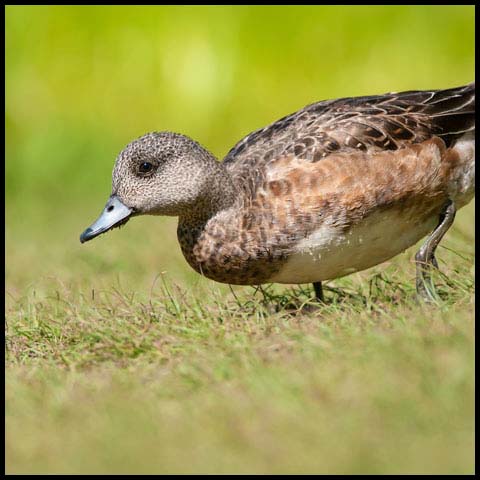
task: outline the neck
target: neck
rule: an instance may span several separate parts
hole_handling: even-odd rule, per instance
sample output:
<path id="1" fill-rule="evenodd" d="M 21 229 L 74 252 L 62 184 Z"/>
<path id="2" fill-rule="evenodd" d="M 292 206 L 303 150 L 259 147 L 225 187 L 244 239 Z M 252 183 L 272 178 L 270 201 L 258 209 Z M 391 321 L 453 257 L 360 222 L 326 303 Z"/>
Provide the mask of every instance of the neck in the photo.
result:
<path id="1" fill-rule="evenodd" d="M 206 177 L 204 192 L 195 203 L 179 216 L 179 224 L 188 225 L 192 227 L 204 224 L 211 218 L 217 214 L 232 207 L 238 198 L 236 188 L 229 173 L 223 164 L 217 161 L 213 155 L 208 152 L 209 157 L 206 163 L 204 172 L 202 172 Z"/>

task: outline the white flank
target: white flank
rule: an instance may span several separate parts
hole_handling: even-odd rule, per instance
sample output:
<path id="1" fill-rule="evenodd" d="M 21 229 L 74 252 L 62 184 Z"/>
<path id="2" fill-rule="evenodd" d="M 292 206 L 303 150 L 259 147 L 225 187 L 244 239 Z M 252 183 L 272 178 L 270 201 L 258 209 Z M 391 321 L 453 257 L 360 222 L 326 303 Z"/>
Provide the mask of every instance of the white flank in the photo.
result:
<path id="1" fill-rule="evenodd" d="M 454 177 L 455 181 L 450 185 L 451 195 L 456 202 L 458 208 L 468 203 L 474 194 L 475 184 L 475 132 L 469 132 L 459 139 L 455 144 L 453 148 L 459 155 L 460 159 L 459 165 Z"/>
<path id="2" fill-rule="evenodd" d="M 432 232 L 438 221 L 438 216 L 432 217 L 429 221 L 422 223 L 415 222 L 414 212 L 406 212 L 400 213 L 392 211 L 375 213 L 345 234 L 337 227 L 330 225 L 323 226 L 297 244 L 294 252 L 281 270 L 269 280 L 278 283 L 307 283 L 336 278 L 371 267 L 391 258 L 414 244 L 426 235 Z"/>

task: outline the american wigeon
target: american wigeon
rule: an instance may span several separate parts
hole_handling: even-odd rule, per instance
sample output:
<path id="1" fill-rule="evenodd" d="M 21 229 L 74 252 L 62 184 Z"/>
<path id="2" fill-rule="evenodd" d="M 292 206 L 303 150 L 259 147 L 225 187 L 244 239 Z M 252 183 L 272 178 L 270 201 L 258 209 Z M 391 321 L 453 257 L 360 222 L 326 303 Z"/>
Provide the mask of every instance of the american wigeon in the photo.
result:
<path id="1" fill-rule="evenodd" d="M 468 203 L 474 194 L 475 110 L 475 88 L 473 84 L 445 90 L 417 91 L 323 101 L 308 106 L 248 135 L 234 146 L 221 163 L 198 143 L 183 135 L 169 132 L 149 133 L 132 142 L 119 154 L 114 167 L 112 193 L 99 219 L 81 234 L 80 241 L 86 242 L 137 215 L 145 214 L 179 216 L 178 237 L 185 259 L 199 273 L 218 282 L 243 285 L 268 283 L 313 283 L 317 298 L 322 299 L 321 281 L 363 270 L 390 259 L 428 235 L 416 256 L 418 295 L 428 301 L 437 298 L 428 270 L 437 265 L 434 255 L 437 245 L 452 223 L 457 209 Z"/>

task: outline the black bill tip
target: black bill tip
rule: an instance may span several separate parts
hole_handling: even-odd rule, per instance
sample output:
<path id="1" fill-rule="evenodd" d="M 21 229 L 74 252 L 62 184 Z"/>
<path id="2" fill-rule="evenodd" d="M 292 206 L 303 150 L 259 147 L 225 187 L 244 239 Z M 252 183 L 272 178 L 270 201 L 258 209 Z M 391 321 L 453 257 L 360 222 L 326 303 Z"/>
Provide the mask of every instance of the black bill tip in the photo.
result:
<path id="1" fill-rule="evenodd" d="M 83 243 L 93 238 L 94 237 L 93 233 L 93 229 L 89 227 L 80 235 L 80 242 Z"/>

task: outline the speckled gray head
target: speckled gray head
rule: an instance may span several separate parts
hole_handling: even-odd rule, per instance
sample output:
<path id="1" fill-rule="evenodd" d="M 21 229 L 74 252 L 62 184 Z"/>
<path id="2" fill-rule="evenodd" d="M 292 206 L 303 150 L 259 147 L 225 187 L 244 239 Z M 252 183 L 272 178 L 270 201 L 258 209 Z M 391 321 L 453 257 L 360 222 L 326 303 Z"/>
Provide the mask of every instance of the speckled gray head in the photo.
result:
<path id="1" fill-rule="evenodd" d="M 205 203 L 211 192 L 210 186 L 212 177 L 222 169 L 213 156 L 198 143 L 183 135 L 170 132 L 153 132 L 145 135 L 127 145 L 118 156 L 114 166 L 112 177 L 112 193 L 100 217 L 80 235 L 80 242 L 85 242 L 115 227 L 125 224 L 131 216 L 144 214 L 157 215 L 180 216 L 205 207 Z"/>

